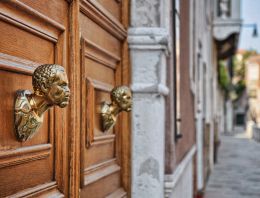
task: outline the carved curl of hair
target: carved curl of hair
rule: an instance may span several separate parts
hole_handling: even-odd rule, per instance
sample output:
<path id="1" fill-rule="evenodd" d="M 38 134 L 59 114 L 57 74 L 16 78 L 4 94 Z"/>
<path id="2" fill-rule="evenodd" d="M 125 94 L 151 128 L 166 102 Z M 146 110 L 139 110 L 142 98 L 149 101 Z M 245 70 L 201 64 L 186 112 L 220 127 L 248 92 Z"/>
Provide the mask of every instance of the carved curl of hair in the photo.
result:
<path id="1" fill-rule="evenodd" d="M 121 99 L 122 101 L 122 96 L 125 95 L 123 94 L 129 92 L 129 88 L 126 86 L 119 86 L 121 87 L 116 87 L 112 89 L 111 93 L 111 97 L 112 101 L 115 101 L 116 103 L 120 103 Z"/>
<path id="2" fill-rule="evenodd" d="M 45 86 L 43 87 L 47 88 L 51 87 L 51 85 L 55 80 L 55 76 L 58 70 L 59 71 L 63 71 L 64 73 L 64 69 L 62 66 L 55 64 L 43 64 L 45 65 L 41 65 L 36 68 L 33 74 L 32 81 L 34 91 L 40 94 L 44 94 L 42 90 L 42 86 Z"/>

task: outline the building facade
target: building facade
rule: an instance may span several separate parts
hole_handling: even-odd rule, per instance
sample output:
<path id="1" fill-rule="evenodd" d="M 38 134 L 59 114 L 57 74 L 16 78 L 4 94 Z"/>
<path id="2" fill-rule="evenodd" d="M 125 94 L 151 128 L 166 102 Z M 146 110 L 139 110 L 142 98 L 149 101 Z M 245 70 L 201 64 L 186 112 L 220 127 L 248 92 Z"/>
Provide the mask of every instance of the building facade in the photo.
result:
<path id="1" fill-rule="evenodd" d="M 132 122 L 134 139 L 140 138 L 144 160 L 140 155 L 141 151 L 132 153 L 138 161 L 132 161 L 135 165 L 132 180 L 134 197 L 157 194 L 155 197 L 162 196 L 162 183 L 155 179 L 155 175 L 161 175 L 157 178 L 164 178 L 164 196 L 183 198 L 199 196 L 203 193 L 208 177 L 213 168 L 219 142 L 218 137 L 220 133 L 230 131 L 233 125 L 227 125 L 232 119 L 232 104 L 219 84 L 219 60 L 228 61 L 236 51 L 241 22 L 240 15 L 240 1 L 198 1 L 188 0 L 170 2 L 164 1 L 139 1 L 133 1 L 132 6 L 131 18 L 138 19 L 139 23 L 133 23 L 134 29 L 130 28 L 129 42 L 132 46 L 134 39 L 140 38 L 138 43 L 131 48 L 132 70 L 132 79 L 133 91 L 137 88 L 141 88 L 141 83 L 137 87 L 136 81 L 146 82 L 142 86 L 143 90 L 136 94 L 140 106 L 136 106 L 136 115 L 134 111 Z M 148 113 L 148 109 L 153 112 L 156 105 L 160 105 L 160 111 L 165 115 L 153 114 L 144 117 L 145 121 L 140 124 L 140 113 Z M 156 104 L 153 108 L 143 108 L 148 101 L 152 99 L 151 92 L 158 95 Z M 149 167 L 154 171 L 149 178 L 147 174 L 142 174 L 144 163 L 150 163 Z M 154 133 L 155 127 L 149 124 L 154 122 L 154 119 L 165 133 Z M 159 59 L 156 64 L 151 60 L 158 56 L 164 60 L 159 63 Z M 156 182 L 161 190 L 159 194 L 154 193 Z M 133 30 L 140 35 L 133 37 Z M 156 150 L 152 143 L 156 139 Z M 150 35 L 150 38 L 145 38 L 144 34 Z M 160 158 L 151 157 L 152 153 Z M 153 184 L 144 187 L 144 183 Z M 158 135 L 166 137 L 159 139 Z M 143 73 L 136 74 L 142 69 Z M 150 142 L 146 139 L 149 135 Z M 161 165 L 160 160 L 165 160 Z M 138 10 L 143 12 L 134 13 Z M 150 155 L 146 154 L 147 149 Z M 141 130 L 143 136 L 140 137 Z M 141 7 L 136 8 L 137 4 Z M 164 150 L 164 154 L 160 153 Z M 154 168 L 161 167 L 161 169 Z"/>
<path id="2" fill-rule="evenodd" d="M 0 141 L 0 197 L 12 196 L 19 197 L 33 196 L 58 197 L 83 197 L 100 198 L 104 197 L 161 198 L 187 198 L 198 197 L 202 195 L 209 175 L 214 166 L 218 141 L 218 133 L 226 131 L 227 99 L 219 84 L 219 60 L 228 60 L 235 52 L 241 25 L 239 0 L 207 0 L 203 1 L 191 0 L 113 0 L 109 1 L 91 0 L 59 0 L 43 1 L 19 0 L 19 1 L 0 1 L 0 85 L 3 102 L 1 106 L 0 125 L 2 131 Z M 41 84 L 42 93 L 32 91 L 31 77 L 35 78 L 34 70 L 41 64 L 60 64 L 66 70 L 70 91 L 70 102 L 63 110 L 50 103 L 49 97 L 54 83 L 47 86 L 47 82 Z M 41 126 L 30 139 L 19 138 L 14 125 L 21 123 L 14 120 L 14 111 L 18 112 L 14 105 L 15 95 L 26 88 L 29 97 L 24 96 L 29 102 L 34 98 L 40 99 L 50 108 L 41 119 Z M 39 120 L 37 101 L 28 103 L 29 111 Z M 125 86 L 114 94 L 114 88 L 123 85 L 128 86 L 132 91 L 131 98 Z M 132 112 L 123 108 L 126 102 L 132 98 Z M 104 128 L 106 120 L 110 127 Z M 25 123 L 25 129 L 31 128 Z M 43 72 L 43 76 L 51 77 Z"/>
<path id="3" fill-rule="evenodd" d="M 254 138 L 255 140 L 259 142 L 260 140 L 260 132 L 259 128 L 260 118 L 260 110 L 258 105 L 259 103 L 260 97 L 259 93 L 260 93 L 259 87 L 260 83 L 259 75 L 260 71 L 260 59 L 259 55 L 254 55 L 250 57 L 249 57 L 246 62 L 246 78 L 245 76 L 247 87 L 246 91 L 245 91 L 248 98 L 247 111 L 246 117 L 247 121 L 247 125 L 248 133 L 249 136 Z"/>

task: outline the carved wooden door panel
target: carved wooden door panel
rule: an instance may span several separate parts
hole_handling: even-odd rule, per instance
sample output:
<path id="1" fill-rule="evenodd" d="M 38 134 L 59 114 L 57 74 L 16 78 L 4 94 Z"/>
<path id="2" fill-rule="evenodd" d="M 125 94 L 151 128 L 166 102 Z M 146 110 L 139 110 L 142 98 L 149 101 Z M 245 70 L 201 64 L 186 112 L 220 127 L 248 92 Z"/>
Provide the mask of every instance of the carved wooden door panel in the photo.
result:
<path id="1" fill-rule="evenodd" d="M 120 115 L 115 126 L 111 129 L 105 132 L 102 129 L 102 125 L 100 117 L 100 104 L 105 101 L 110 102 L 110 92 L 114 86 L 128 84 L 128 54 L 126 38 L 127 32 L 128 1 L 114 0 L 105 1 L 101 0 L 80 0 L 80 12 L 79 19 L 81 38 L 81 59 L 82 91 L 81 112 L 82 110 L 81 135 L 81 197 L 101 198 L 106 197 L 127 197 L 129 177 L 129 166 L 128 162 L 129 156 L 129 143 L 128 116 L 125 112 Z"/>
<path id="2" fill-rule="evenodd" d="M 63 0 L 43 0 L 39 1 L 31 0 L 7 1 L 0 1 L 0 108 L 0 197 L 10 196 L 11 197 L 64 197 L 63 192 L 65 188 L 64 179 L 66 176 L 63 160 L 66 155 L 64 147 L 66 140 L 65 136 L 66 130 L 65 126 L 66 116 L 66 111 L 55 108 L 49 111 L 44 117 L 44 122 L 37 134 L 32 139 L 22 142 L 17 140 L 14 130 L 14 101 L 16 91 L 20 89 L 27 89 L 32 90 L 32 82 L 31 77 L 35 68 L 41 64 L 50 63 L 56 63 L 62 65 L 67 69 L 66 58 L 66 42 L 68 15 L 68 2 Z"/>

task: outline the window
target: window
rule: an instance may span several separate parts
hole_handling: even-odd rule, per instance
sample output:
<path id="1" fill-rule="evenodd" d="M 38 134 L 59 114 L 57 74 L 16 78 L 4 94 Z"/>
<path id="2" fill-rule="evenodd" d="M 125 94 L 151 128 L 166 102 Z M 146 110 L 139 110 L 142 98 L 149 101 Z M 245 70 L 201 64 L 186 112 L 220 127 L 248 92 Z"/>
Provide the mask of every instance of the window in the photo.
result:
<path id="1" fill-rule="evenodd" d="M 174 39 L 173 37 L 174 51 L 173 49 L 174 55 L 174 90 L 175 94 L 174 107 L 175 121 L 174 125 L 175 133 L 175 139 L 176 141 L 180 138 L 182 137 L 180 126 L 181 122 L 180 100 L 180 26 L 181 22 L 180 19 L 180 0 L 175 0 L 173 3 L 174 8 L 173 25 L 174 28 L 173 33 Z"/>
<path id="2" fill-rule="evenodd" d="M 227 18 L 231 16 L 231 0 L 219 0 L 218 3 L 218 17 L 223 18 Z"/>

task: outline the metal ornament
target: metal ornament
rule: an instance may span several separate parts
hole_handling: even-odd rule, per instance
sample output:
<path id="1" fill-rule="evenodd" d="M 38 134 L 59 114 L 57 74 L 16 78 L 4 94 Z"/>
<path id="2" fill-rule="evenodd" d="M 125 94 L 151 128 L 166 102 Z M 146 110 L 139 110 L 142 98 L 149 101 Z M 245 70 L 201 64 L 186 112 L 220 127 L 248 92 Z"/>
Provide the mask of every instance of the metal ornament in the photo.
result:
<path id="1" fill-rule="evenodd" d="M 112 128 L 115 124 L 117 120 L 118 114 L 123 111 L 130 112 L 132 107 L 132 96 L 131 91 L 128 87 L 124 86 L 118 86 L 120 87 L 116 87 L 112 90 L 110 95 L 112 103 L 106 102 L 106 101 L 101 104 L 101 113 L 102 129 L 103 131 L 107 131 Z"/>
<path id="2" fill-rule="evenodd" d="M 66 73 L 63 67 L 59 65 L 53 64 L 45 64 L 36 68 L 33 74 L 32 79 L 32 83 L 34 91 L 33 93 L 28 90 L 19 90 L 16 92 L 15 107 L 14 113 L 15 121 L 15 131 L 18 141 L 25 141 L 32 138 L 37 132 L 43 122 L 44 113 L 50 108 L 55 105 L 57 105 L 62 108 L 66 107 L 68 105 L 70 96 L 70 90 L 68 86 L 68 81 Z"/>

